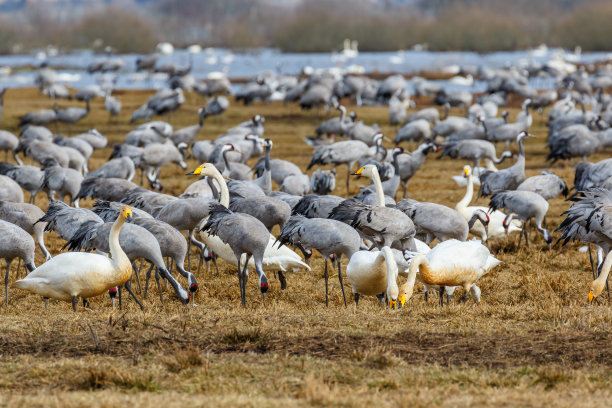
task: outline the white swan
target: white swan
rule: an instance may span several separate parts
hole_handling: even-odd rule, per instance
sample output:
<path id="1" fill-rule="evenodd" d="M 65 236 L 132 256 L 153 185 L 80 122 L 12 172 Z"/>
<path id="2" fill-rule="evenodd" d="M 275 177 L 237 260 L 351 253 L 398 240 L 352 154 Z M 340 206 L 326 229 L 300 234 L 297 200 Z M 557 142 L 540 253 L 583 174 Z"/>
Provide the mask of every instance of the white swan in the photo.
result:
<path id="1" fill-rule="evenodd" d="M 470 165 L 464 166 L 464 176 L 467 180 L 466 195 L 456 204 L 455 209 L 469 222 L 475 210 L 481 210 L 489 215 L 488 235 L 481 223 L 475 223 L 469 231 L 484 242 L 489 239 L 493 239 L 503 237 L 507 235 L 503 224 L 506 214 L 498 210 L 489 213 L 489 208 L 482 206 L 468 206 L 472 200 L 474 191 L 474 187 L 472 183 L 472 171 Z M 508 230 L 508 234 L 514 231 L 521 231 L 521 222 L 513 219 Z"/>
<path id="2" fill-rule="evenodd" d="M 277 248 L 274 244 L 276 238 L 271 235 L 264 254 L 263 263 L 263 269 L 266 271 L 293 271 L 302 268 L 310 270 L 310 268 L 297 253 L 286 247 Z M 238 262 L 231 248 L 216 236 L 211 236 L 207 232 L 201 231 L 200 236 L 202 240 L 210 250 L 227 262 L 233 265 L 237 266 Z M 212 177 L 220 187 L 220 202 L 224 207 L 229 207 L 229 193 L 226 182 L 221 174 L 212 163 L 205 163 L 189 174 Z M 255 265 L 252 257 L 249 261 L 249 267 L 254 269 Z M 242 258 L 241 263 L 246 260 Z M 205 221 L 200 225 L 204 225 Z"/>
<path id="3" fill-rule="evenodd" d="M 72 302 L 73 309 L 76 311 L 78 297 L 85 299 L 106 293 L 111 288 L 124 284 L 132 275 L 131 263 L 119 244 L 119 232 L 126 219 L 131 218 L 133 212 L 129 206 L 124 206 L 112 227 L 109 236 L 109 245 L 112 258 L 97 254 L 77 252 L 62 253 L 46 262 L 22 279 L 13 283 L 12 287 L 26 290 L 44 296 L 46 306 L 49 298 Z"/>
<path id="4" fill-rule="evenodd" d="M 374 296 L 385 292 L 390 307 L 394 309 L 401 307 L 404 303 L 398 303 L 399 288 L 397 284 L 398 268 L 393 253 L 389 247 L 385 246 L 379 251 L 359 251 L 353 254 L 346 268 L 346 273 L 354 294 L 355 304 L 357 307 L 360 295 Z"/>
<path id="5" fill-rule="evenodd" d="M 401 276 L 408 277 L 411 260 L 406 260 L 402 252 L 392 249 L 398 268 L 398 274 Z M 428 292 L 442 288 L 446 295 L 447 303 L 450 303 L 451 298 L 458 286 L 450 286 L 428 285 L 423 283 L 426 302 L 428 299 Z M 424 242 L 415 238 L 416 253 L 425 255 L 431 251 L 431 248 Z M 475 283 L 470 290 L 470 296 L 479 304 L 481 300 L 481 290 Z M 440 304 L 443 304 L 443 293 L 440 293 Z"/>
<path id="6" fill-rule="evenodd" d="M 467 295 L 476 281 L 490 270 L 501 262 L 492 256 L 486 246 L 482 245 L 480 241 L 476 240 L 464 242 L 452 239 L 442 242 L 425 255 L 418 254 L 412 259 L 407 280 L 400 289 L 400 295 L 398 300 L 401 304 L 412 297 L 417 271 L 422 282 L 428 285 L 451 286 L 460 286 L 464 288 L 463 300 L 467 300 Z"/>

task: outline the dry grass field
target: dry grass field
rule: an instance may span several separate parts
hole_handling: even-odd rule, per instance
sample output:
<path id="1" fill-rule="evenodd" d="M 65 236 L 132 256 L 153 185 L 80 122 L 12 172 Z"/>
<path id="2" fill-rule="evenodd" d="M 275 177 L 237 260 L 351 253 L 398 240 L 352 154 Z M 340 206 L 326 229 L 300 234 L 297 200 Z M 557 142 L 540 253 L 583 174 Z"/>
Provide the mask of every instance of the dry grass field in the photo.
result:
<path id="1" fill-rule="evenodd" d="M 144 312 L 131 300 L 124 301 L 124 311 L 112 310 L 107 295 L 92 300 L 92 310 L 73 311 L 68 303 L 51 301 L 47 311 L 39 297 L 15 290 L 10 293 L 8 307 L 0 305 L 0 406 L 92 407 L 115 406 L 375 406 L 512 406 L 599 407 L 609 405 L 612 397 L 612 306 L 604 294 L 592 306 L 586 303 L 591 274 L 587 254 L 579 252 L 577 243 L 549 250 L 538 234 L 530 249 L 516 249 L 516 236 L 488 244 L 502 264 L 480 280 L 483 304 L 459 303 L 459 290 L 450 306 L 439 307 L 436 298 L 425 303 L 420 283 L 406 307 L 398 311 L 383 309 L 375 298 L 363 298 L 357 311 L 352 303 L 345 309 L 335 274 L 330 280 L 330 305 L 326 309 L 321 257 L 312 257 L 312 271 L 287 275 L 288 287 L 284 292 L 272 273 L 270 292 L 263 303 L 254 279 L 248 281 L 246 310 L 240 307 L 238 284 L 234 269 L 220 261 L 220 271 L 197 275 L 200 285 L 195 308 L 185 308 L 167 291 L 162 305 L 155 288 L 144 302 Z M 302 141 L 324 117 L 317 112 L 302 112 L 295 105 L 271 104 L 244 107 L 233 105 L 223 117 L 207 120 L 198 139 L 215 138 L 221 131 L 258 113 L 266 117 L 266 136 L 275 141 L 271 156 L 291 160 L 305 168 L 312 152 Z M 410 197 L 453 206 L 464 194 L 464 189 L 457 187 L 449 176 L 460 174 L 464 162 L 436 159 L 433 153 L 408 187 Z M 117 92 L 124 105 L 119 124 L 109 124 L 102 100 L 94 101 L 91 113 L 72 133 L 95 127 L 116 143 L 133 127 L 128 124 L 130 113 L 147 99 L 149 92 Z M 32 89 L 8 90 L 1 127 L 16 132 L 19 116 L 34 109 L 49 108 L 53 103 Z M 528 177 L 547 167 L 544 119 L 536 114 L 531 131 L 538 137 L 526 141 Z M 190 94 L 178 113 L 163 118 L 177 128 L 194 124 L 204 100 Z M 391 138 L 396 130 L 389 126 L 386 107 L 352 107 L 366 123 L 378 122 Z M 166 166 L 160 175 L 165 186 L 178 193 L 193 181 L 177 166 Z M 547 221 L 552 231 L 561 222 L 561 213 L 570 205 L 561 198 L 552 199 Z M 574 163 L 557 163 L 551 168 L 572 186 Z M 89 168 L 98 168 L 110 155 L 111 147 L 95 153 Z M 48 248 L 56 255 L 64 243 L 53 232 L 47 235 Z M 337 194 L 343 195 L 345 169 L 340 169 Z M 365 180 L 353 180 L 350 193 L 356 193 Z M 39 193 L 37 203 L 46 210 L 46 197 Z M 16 261 L 9 281 L 16 280 Z M 36 265 L 44 261 L 37 251 Z M 478 205 L 487 205 L 489 200 L 479 199 Z M 200 164 L 190 159 L 190 168 Z M 78 103 L 60 102 L 61 107 Z M 601 153 L 590 160 L 604 159 Z M 90 199 L 81 205 L 91 207 Z M 418 101 L 421 109 L 427 101 Z"/>

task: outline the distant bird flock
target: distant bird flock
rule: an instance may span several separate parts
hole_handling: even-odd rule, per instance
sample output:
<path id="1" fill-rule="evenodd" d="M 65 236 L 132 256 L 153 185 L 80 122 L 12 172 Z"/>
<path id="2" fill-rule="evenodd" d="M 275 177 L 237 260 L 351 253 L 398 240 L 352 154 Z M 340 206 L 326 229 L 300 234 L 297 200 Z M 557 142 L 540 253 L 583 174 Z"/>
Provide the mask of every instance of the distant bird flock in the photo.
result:
<path id="1" fill-rule="evenodd" d="M 0 148 L 6 152 L 0 166 L 0 255 L 6 259 L 5 305 L 9 307 L 9 288 L 39 294 L 47 305 L 50 298 L 90 307 L 88 299 L 108 293 L 113 304 L 124 288 L 142 309 L 154 289 L 163 302 L 162 282 L 169 283 L 178 302 L 195 306 L 199 283 L 221 261 L 236 269 L 242 307 L 246 306 L 250 270 L 262 297 L 276 296 L 270 286 L 271 272 L 280 282 L 280 289 L 289 291 L 296 272 L 311 269 L 310 260 L 314 250 L 324 258 L 325 302 L 329 306 L 329 274 L 337 273 L 345 307 L 352 301 L 358 307 L 361 296 L 376 296 L 384 306 L 397 310 L 412 297 L 417 279 L 424 285 L 426 300 L 436 293 L 441 304 L 450 302 L 457 288 L 464 300 L 482 301 L 478 280 L 500 264 L 486 245 L 510 234 L 526 246 L 551 247 L 573 241 L 596 246 L 597 258 L 587 299 L 590 303 L 604 292 L 612 262 L 612 157 L 595 163 L 587 161 L 592 154 L 612 148 L 612 71 L 604 69 L 591 73 L 568 62 L 502 68 L 464 67 L 446 85 L 419 77 L 390 76 L 380 81 L 337 68 L 315 70 L 306 66 L 298 76 L 262 71 L 233 91 L 227 75 L 218 71 L 198 80 L 192 76 L 193 58 L 185 65 L 159 63 L 160 54 L 174 51 L 163 43 L 156 53 L 138 58 L 133 69 L 111 53 L 88 64 L 88 73 L 112 73 L 116 78 L 73 92 L 57 81 L 55 71 L 43 63 L 35 81 L 42 93 L 55 100 L 51 108 L 29 112 L 20 117 L 20 135 L 0 129 Z M 232 103 L 252 103 L 279 101 L 333 115 L 312 128 L 312 136 L 304 139 L 304 148 L 313 153 L 306 169 L 274 153 L 279 142 L 265 132 L 266 118 L 258 114 L 241 123 L 230 124 L 223 135 L 200 137 L 208 118 L 226 113 Z M 114 93 L 117 77 L 127 70 L 168 74 L 168 87 L 159 90 L 132 113 L 123 143 L 113 145 L 110 159 L 94 170 L 88 164 L 94 151 L 108 147 L 107 138 L 95 128 L 73 136 L 73 126 L 90 115 L 92 99 L 103 99 L 109 123 L 119 123 L 123 103 Z M 410 181 L 434 154 L 440 159 L 464 162 L 463 173 L 453 177 L 465 195 L 453 208 L 434 202 L 420 202 L 410 197 Z M 547 108 L 548 116 L 547 159 L 551 164 L 563 159 L 576 168 L 572 188 L 547 168 L 539 175 L 526 179 L 525 170 L 531 160 L 524 147 L 531 136 L 533 117 Z M 385 135 L 377 124 L 364 123 L 350 108 L 350 104 L 388 106 L 390 124 L 398 127 L 395 136 Z M 193 117 L 193 125 L 176 130 L 163 118 L 181 109 L 191 91 L 209 98 Z M 183 192 L 166 189 L 161 169 L 178 165 L 192 182 Z M 555 231 L 546 220 L 550 200 L 561 195 L 569 198 L 564 220 Z M 364 176 L 371 183 L 351 198 L 335 195 L 338 175 L 350 192 L 351 181 Z M 51 253 L 44 244 L 47 231 L 55 231 L 65 243 L 63 253 Z M 555 90 L 535 91 L 527 80 L 545 75 L 556 80 Z M 357 55 L 357 44 L 347 40 L 343 52 L 333 57 L 341 64 Z M 20 279 L 10 279 L 10 264 L 17 257 L 29 272 Z M 486 83 L 486 92 L 478 95 L 456 87 L 472 85 L 475 80 Z M 412 97 L 428 98 L 439 107 L 417 108 Z M 34 200 L 40 191 L 48 194 L 49 208 L 40 209 Z M 507 104 L 518 99 L 522 110 L 510 121 Z M 472 206 L 475 193 L 490 200 L 488 206 Z M 39 266 L 33 263 L 36 246 L 47 260 Z M 96 199 L 92 209 L 80 208 L 80 199 Z M 189 170 L 185 160 L 189 156 L 203 164 Z M 536 229 L 544 245 L 532 240 L 531 227 Z M 463 116 L 450 116 L 450 107 L 461 109 Z M 1 90 L 0 105 L 12 103 Z M 384 142 L 393 140 L 397 147 L 387 150 Z M 69 108 L 63 100 L 77 100 Z M 258 159 L 252 168 L 245 162 Z M 149 287 L 152 275 L 157 288 Z M 199 255 L 192 260 L 192 246 Z M 344 289 L 347 281 L 353 297 Z M 507 160 L 512 165 L 498 169 Z"/>

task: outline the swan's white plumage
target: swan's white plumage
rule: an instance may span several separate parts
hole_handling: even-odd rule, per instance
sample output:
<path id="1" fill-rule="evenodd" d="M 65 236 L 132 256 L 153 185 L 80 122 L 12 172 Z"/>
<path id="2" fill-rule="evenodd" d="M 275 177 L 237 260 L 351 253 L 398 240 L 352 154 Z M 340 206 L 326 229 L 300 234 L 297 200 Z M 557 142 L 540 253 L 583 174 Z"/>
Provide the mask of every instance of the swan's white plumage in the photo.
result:
<path id="1" fill-rule="evenodd" d="M 353 254 L 346 268 L 346 273 L 350 284 L 354 293 L 358 293 L 363 295 L 374 296 L 386 292 L 389 299 L 396 301 L 399 291 L 397 284 L 398 269 L 393 252 L 389 247 L 383 247 L 381 251 L 358 251 Z"/>

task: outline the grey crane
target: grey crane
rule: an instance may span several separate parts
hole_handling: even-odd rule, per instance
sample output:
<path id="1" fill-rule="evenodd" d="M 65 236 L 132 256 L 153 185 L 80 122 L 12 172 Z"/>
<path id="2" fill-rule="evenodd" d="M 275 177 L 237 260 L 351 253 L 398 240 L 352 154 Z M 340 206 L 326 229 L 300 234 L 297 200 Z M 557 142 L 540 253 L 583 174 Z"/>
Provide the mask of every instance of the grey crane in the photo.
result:
<path id="1" fill-rule="evenodd" d="M 311 109 L 314 107 L 320 108 L 324 106 L 328 107 L 331 102 L 332 98 L 332 90 L 328 87 L 324 85 L 320 84 L 315 84 L 310 86 L 301 96 L 299 102 L 301 109 Z"/>
<path id="2" fill-rule="evenodd" d="M 505 190 L 515 190 L 525 179 L 525 153 L 523 145 L 523 139 L 531 136 L 526 131 L 521 131 L 516 138 L 519 149 L 519 153 L 516 163 L 505 169 L 496 172 L 488 171 L 481 173 L 480 178 L 481 183 L 480 190 L 480 196 L 487 196 Z"/>
<path id="3" fill-rule="evenodd" d="M 190 126 L 174 131 L 170 137 L 173 143 L 177 146 L 181 143 L 184 143 L 188 145 L 191 145 L 197 136 L 201 129 L 203 125 L 205 119 L 207 115 L 204 109 L 198 109 L 198 117 L 199 119 L 197 124 Z"/>
<path id="4" fill-rule="evenodd" d="M 79 165 L 86 171 L 88 171 L 88 166 L 87 164 L 94 150 L 93 146 L 87 141 L 83 139 L 74 137 L 70 138 L 58 135 L 53 138 L 54 143 L 60 146 L 69 147 L 78 151 L 81 155 L 82 159 L 75 155 L 73 151 L 69 150 L 66 150 L 69 157 L 69 167 L 75 168 Z"/>
<path id="5" fill-rule="evenodd" d="M 355 164 L 360 160 L 367 157 L 371 157 L 372 153 L 366 143 L 356 140 L 345 141 L 337 142 L 333 144 L 325 146 L 318 146 L 315 150 L 312 158 L 306 170 L 308 170 L 317 164 L 322 165 L 331 164 L 335 167 L 342 164 L 347 165 L 347 176 L 346 180 L 347 196 L 349 189 L 349 182 L 351 170 Z"/>
<path id="6" fill-rule="evenodd" d="M 228 152 L 237 151 L 233 144 L 226 144 L 221 146 L 221 155 L 220 153 L 221 161 L 218 160 L 213 162 L 217 168 L 224 176 L 234 180 L 246 180 L 244 181 L 252 180 L 251 168 L 245 164 L 228 160 Z M 262 175 L 265 170 L 265 160 L 262 160 L 261 171 L 257 170 L 258 174 L 258 177 Z M 217 156 L 216 151 L 211 154 L 211 158 Z"/>
<path id="7" fill-rule="evenodd" d="M 8 306 L 8 283 L 10 266 L 14 258 L 19 258 L 23 260 L 27 269 L 31 272 L 36 268 L 34 261 L 34 252 L 35 248 L 33 239 L 28 233 L 18 226 L 4 220 L 0 220 L 0 257 L 5 259 L 7 263 L 4 282 L 5 284 L 5 305 Z"/>
<path id="8" fill-rule="evenodd" d="M 481 222 L 486 232 L 489 221 L 489 217 L 483 210 L 476 210 L 469 221 L 466 221 L 464 217 L 457 211 L 448 207 L 436 203 L 424 202 L 420 202 L 410 199 L 405 199 L 397 203 L 396 208 L 408 215 L 413 222 L 416 228 L 416 237 L 429 245 L 435 238 L 441 242 L 447 239 L 456 239 L 462 241 L 466 241 L 470 230 L 476 221 Z"/>
<path id="9" fill-rule="evenodd" d="M 66 196 L 70 196 L 70 203 L 74 203 L 75 207 L 79 206 L 78 202 L 79 200 L 78 196 L 83 178 L 80 172 L 73 169 L 61 167 L 54 159 L 47 159 L 43 162 L 44 174 L 42 188 L 46 191 L 49 198 L 49 200 L 55 200 L 55 194 L 58 193 L 63 202 Z"/>
<path id="10" fill-rule="evenodd" d="M 406 109 L 410 106 L 412 101 L 409 98 L 404 89 L 400 89 L 395 92 L 389 100 L 389 116 L 390 124 L 393 125 L 403 124 L 406 118 L 407 114 Z"/>
<path id="11" fill-rule="evenodd" d="M 161 189 L 161 184 L 159 180 L 159 174 L 162 167 L 169 163 L 177 163 L 182 169 L 186 169 L 187 165 L 184 161 L 187 145 L 181 143 L 177 148 L 171 141 L 163 144 L 159 143 L 151 144 L 144 148 L 142 156 L 142 164 L 147 170 L 146 175 L 150 184 L 156 188 Z"/>
<path id="12" fill-rule="evenodd" d="M 251 257 L 253 257 L 256 271 L 259 277 L 258 285 L 264 299 L 269 287 L 268 280 L 263 270 L 263 259 L 264 253 L 270 239 L 270 234 L 264 225 L 257 219 L 247 214 L 234 213 L 217 202 L 209 202 L 209 209 L 210 216 L 201 230 L 218 237 L 231 248 L 238 262 L 238 274 L 240 286 L 242 307 L 246 307 L 246 284 L 248 277 L 248 264 Z M 246 255 L 243 271 L 241 271 L 242 254 Z"/>
<path id="13" fill-rule="evenodd" d="M 55 111 L 58 121 L 68 125 L 69 133 L 71 133 L 71 127 L 77 122 L 83 119 L 88 115 L 90 110 L 90 104 L 88 98 L 86 101 L 86 108 L 72 107 L 61 109 L 55 103 L 53 106 L 53 110 Z"/>
<path id="14" fill-rule="evenodd" d="M 30 197 L 29 202 L 34 203 L 37 192 L 42 190 L 44 175 L 43 171 L 38 167 L 26 165 L 20 166 L 5 162 L 0 162 L 0 174 L 7 176 L 14 180 L 22 188 L 30 193 Z"/>
<path id="15" fill-rule="evenodd" d="M 47 223 L 45 227 L 45 231 L 56 231 L 61 238 L 67 241 L 72 237 L 82 224 L 87 222 L 104 223 L 101 218 L 90 210 L 82 208 L 74 208 L 60 201 L 51 201 L 46 212 L 37 222 L 43 223 Z"/>
<path id="16" fill-rule="evenodd" d="M 576 157 L 580 157 L 584 162 L 591 155 L 601 147 L 601 140 L 596 132 L 591 131 L 587 126 L 580 124 L 572 125 L 562 129 L 559 133 L 548 138 L 547 145 L 551 148 L 546 160 L 552 160 L 553 163 L 560 159 L 570 159 Z"/>
<path id="17" fill-rule="evenodd" d="M 309 179 L 307 175 L 302 174 L 298 175 L 291 175 L 287 176 L 279 186 L 279 190 L 286 193 L 294 195 L 302 196 L 308 193 L 310 189 Z"/>
<path id="18" fill-rule="evenodd" d="M 593 280 L 589 297 L 589 302 L 599 295 L 607 284 L 607 277 L 608 271 L 601 271 L 603 256 L 608 257 L 612 248 L 612 236 L 610 226 L 612 221 L 608 209 L 612 204 L 612 198 L 609 190 L 595 187 L 584 189 L 582 197 L 577 197 L 572 205 L 563 215 L 567 215 L 557 229 L 563 232 L 557 243 L 563 240 L 563 245 L 572 240 L 578 240 L 589 244 L 594 243 L 598 248 L 598 261 L 597 268 L 593 268 Z M 607 274 L 599 279 L 601 272 Z"/>
<path id="19" fill-rule="evenodd" d="M 439 112 L 437 108 L 431 107 L 433 108 L 425 108 L 413 113 L 407 115 L 405 122 L 407 123 L 422 119 L 426 120 L 432 125 L 436 124 L 440 120 Z"/>
<path id="20" fill-rule="evenodd" d="M 516 135 L 522 132 L 526 132 L 531 124 L 531 116 L 527 110 L 527 115 L 525 115 L 518 117 L 516 122 L 503 124 L 495 128 L 490 132 L 488 132 L 488 139 L 493 142 L 498 142 L 502 141 L 508 143 L 515 139 Z"/>
<path id="21" fill-rule="evenodd" d="M 589 188 L 596 187 L 603 187 L 608 189 L 612 189 L 612 158 L 602 160 L 596 163 L 590 163 L 585 161 L 581 162 L 576 166 L 573 190 L 574 189 L 576 193 L 582 192 Z"/>
<path id="22" fill-rule="evenodd" d="M 341 268 L 341 258 L 343 254 L 349 260 L 353 254 L 359 250 L 361 243 L 361 238 L 356 230 L 342 222 L 330 219 L 322 218 L 307 218 L 302 215 L 293 215 L 287 222 L 275 242 L 279 242 L 279 247 L 288 243 L 294 245 L 299 246 L 302 250 L 310 251 L 315 248 L 321 254 L 325 260 L 324 276 L 325 280 L 326 307 L 329 301 L 328 288 L 328 260 L 337 263 L 339 283 L 342 290 L 345 307 L 347 306 Z"/>
<path id="23" fill-rule="evenodd" d="M 74 137 L 76 139 L 80 139 L 84 140 L 90 144 L 95 150 L 105 148 L 107 145 L 107 138 L 103 135 L 96 129 L 90 129 L 89 131 L 80 134 Z"/>
<path id="24" fill-rule="evenodd" d="M 194 198 L 185 198 L 173 200 L 158 208 L 154 208 L 152 212 L 156 219 L 163 221 L 180 231 L 185 231 L 189 242 L 187 255 L 188 265 L 188 269 L 191 270 L 190 257 L 192 244 L 196 245 L 200 250 L 204 250 L 204 244 L 196 239 L 195 234 L 197 228 L 203 219 L 209 215 L 209 208 L 207 204 L 211 201 L 196 197 Z"/>
<path id="25" fill-rule="evenodd" d="M 170 282 L 179 300 L 184 304 L 188 303 L 189 299 L 189 294 L 176 280 L 169 272 L 165 266 L 159 244 L 154 235 L 144 228 L 132 223 L 126 223 L 121 230 L 119 236 L 119 240 L 121 247 L 132 263 L 138 258 L 142 258 L 152 263 L 163 277 Z M 85 222 L 80 226 L 72 237 L 68 241 L 66 245 L 70 250 L 97 250 L 102 252 L 109 253 L 110 251 L 108 239 L 113 223 L 109 222 L 104 223 L 90 222 Z M 124 286 L 139 304 L 142 309 L 143 307 L 131 290 L 129 279 Z"/>
<path id="26" fill-rule="evenodd" d="M 115 97 L 111 96 L 110 90 L 106 92 L 105 101 L 105 105 L 106 109 L 109 113 L 109 123 L 113 116 L 118 118 L 118 116 L 121 111 L 122 105 L 121 100 Z"/>
<path id="27" fill-rule="evenodd" d="M 473 168 L 480 166 L 480 160 L 487 159 L 491 161 L 495 164 L 501 164 L 505 159 L 513 156 L 512 151 L 504 151 L 498 159 L 495 147 L 491 142 L 484 140 L 462 140 L 460 141 L 453 141 L 447 142 L 442 145 L 442 153 L 438 158 L 440 159 L 446 156 L 448 156 L 453 159 L 460 159 L 472 161 Z"/>
<path id="28" fill-rule="evenodd" d="M 297 204 L 292 208 L 292 215 L 296 215 L 300 214 L 305 216 L 308 218 L 328 218 L 332 210 L 341 203 L 344 199 L 340 197 L 332 195 L 324 195 L 308 194 L 301 198 Z"/>
<path id="29" fill-rule="evenodd" d="M 315 131 L 317 138 L 324 134 L 328 135 L 345 136 L 347 132 L 349 123 L 353 123 L 349 120 L 351 119 L 347 120 L 346 113 L 346 107 L 340 104 L 335 108 L 341 112 L 340 117 L 336 117 L 329 119 L 318 125 Z"/>
<path id="30" fill-rule="evenodd" d="M 36 222 L 45 214 L 42 210 L 33 204 L 23 203 L 13 203 L 4 201 L 0 201 L 0 219 L 17 225 L 30 234 L 34 234 L 37 242 L 41 251 L 47 260 L 51 259 L 51 254 L 47 249 L 44 242 L 44 231 L 46 224 Z"/>
<path id="31" fill-rule="evenodd" d="M 329 194 L 334 191 L 336 182 L 336 169 L 328 170 L 322 170 L 318 169 L 313 172 L 310 179 L 310 187 L 313 193 L 320 195 L 324 195 Z"/>
<path id="32" fill-rule="evenodd" d="M 209 101 L 208 101 L 206 105 L 203 109 L 206 116 L 215 116 L 223 114 L 230 106 L 230 101 L 225 97 L 220 95 L 216 96 Z"/>
<path id="33" fill-rule="evenodd" d="M 25 141 L 29 142 L 34 140 L 38 140 L 48 142 L 52 142 L 53 138 L 53 134 L 47 127 L 41 126 L 28 125 L 23 128 L 20 134 L 20 142 Z"/>
<path id="34" fill-rule="evenodd" d="M 130 181 L 134 178 L 135 172 L 135 168 L 134 163 L 130 157 L 122 157 L 109 160 L 97 169 L 87 175 L 87 178 L 93 178 L 97 177 L 104 178 L 118 178 Z"/>
<path id="35" fill-rule="evenodd" d="M 531 191 L 540 194 L 545 200 L 549 200 L 561 194 L 565 197 L 567 197 L 569 191 L 567 186 L 563 179 L 562 179 L 555 174 L 543 169 L 542 174 L 531 177 L 528 178 L 517 187 L 517 191 Z"/>
<path id="36" fill-rule="evenodd" d="M 4 175 L 0 175 L 0 200 L 20 203 L 24 202 L 24 197 L 23 192 L 20 186 L 14 181 L 9 177 Z"/>
<path id="37" fill-rule="evenodd" d="M 0 151 L 5 151 L 5 162 L 8 158 L 9 151 L 13 152 L 16 148 L 19 142 L 18 138 L 12 133 L 8 131 L 4 130 L 0 130 Z"/>
<path id="38" fill-rule="evenodd" d="M 153 53 L 155 54 L 144 55 L 137 58 L 135 62 L 136 66 L 136 71 L 151 71 L 155 66 L 161 54 Z"/>
<path id="39" fill-rule="evenodd" d="M 377 205 L 371 206 L 362 203 L 354 199 L 348 199 L 342 202 L 330 212 L 329 218 L 347 223 L 357 230 L 363 238 L 373 242 L 379 249 L 385 246 L 390 246 L 397 241 L 402 249 L 414 248 L 413 239 L 416 231 L 413 223 L 408 216 L 401 211 L 394 208 L 386 207 L 382 190 L 380 178 L 375 165 L 365 165 L 354 174 L 368 176 L 374 182 L 377 193 Z"/>
<path id="40" fill-rule="evenodd" d="M 429 152 L 433 151 L 437 151 L 438 148 L 436 144 L 432 143 L 424 143 L 419 145 L 416 150 L 410 153 L 400 154 L 397 158 L 401 183 L 403 186 L 403 197 L 406 197 L 408 183 L 417 171 L 422 167 Z"/>
<path id="41" fill-rule="evenodd" d="M 28 140 L 22 138 L 14 152 L 15 159 L 20 165 L 24 163 L 18 158 L 17 154 L 23 152 L 25 156 L 29 157 L 33 160 L 41 164 L 46 160 L 51 159 L 55 160 L 60 166 L 65 168 L 69 166 L 70 158 L 65 148 L 50 142 L 38 140 Z"/>
<path id="42" fill-rule="evenodd" d="M 425 119 L 417 119 L 407 123 L 402 127 L 398 130 L 394 142 L 397 144 L 403 141 L 414 142 L 418 142 L 422 140 L 428 140 L 431 138 L 432 132 L 431 126 L 429 121 Z"/>
<path id="43" fill-rule="evenodd" d="M 130 123 L 133 123 L 137 121 L 142 120 L 148 121 L 149 120 L 154 116 L 155 112 L 153 109 L 149 108 L 148 104 L 146 103 L 145 103 L 133 112 L 130 119 Z"/>
<path id="44" fill-rule="evenodd" d="M 503 222 L 504 227 L 507 228 L 513 218 L 520 218 L 523 222 L 523 226 L 518 245 L 520 247 L 521 236 L 525 235 L 526 244 L 529 248 L 529 241 L 527 231 L 527 220 L 535 219 L 536 228 L 543 236 L 546 243 L 550 245 L 552 241 L 552 236 L 548 230 L 543 228 L 542 224 L 549 207 L 548 203 L 540 194 L 529 191 L 502 191 L 493 195 L 489 204 L 490 212 L 500 209 L 504 209 L 510 213 Z"/>
<path id="45" fill-rule="evenodd" d="M 176 197 L 148 190 L 141 187 L 137 187 L 127 192 L 120 200 L 107 200 L 110 201 L 119 201 L 125 204 L 127 204 L 133 207 L 139 208 L 151 214 L 159 207 L 163 207 L 171 201 L 180 200 Z"/>
<path id="46" fill-rule="evenodd" d="M 91 197 L 111 201 L 119 201 L 129 193 L 139 187 L 132 182 L 124 179 L 118 178 L 88 177 L 82 181 L 77 196 L 78 199 Z"/>
<path id="47" fill-rule="evenodd" d="M 150 98 L 147 103 L 148 108 L 152 109 L 155 113 L 155 114 L 160 115 L 171 112 L 176 111 L 185 101 L 182 89 L 179 88 L 175 90 L 165 89 L 160 90 L 157 94 Z"/>
<path id="48" fill-rule="evenodd" d="M 30 112 L 26 114 L 20 119 L 19 126 L 22 127 L 28 125 L 32 125 L 45 126 L 51 124 L 57 120 L 57 115 L 54 109 L 44 109 L 41 110 Z"/>
<path id="49" fill-rule="evenodd" d="M 365 143 L 369 146 L 377 146 L 379 142 L 379 138 L 382 139 L 382 134 L 379 127 L 377 125 L 371 126 L 366 125 L 361 121 L 351 124 L 347 132 L 347 137 L 352 140 L 357 140 L 361 141 Z"/>
<path id="50" fill-rule="evenodd" d="M 67 86 L 63 84 L 56 83 L 42 89 L 42 93 L 48 96 L 52 99 L 66 99 L 68 100 L 73 99 L 71 93 Z"/>
<path id="51" fill-rule="evenodd" d="M 265 196 L 261 197 L 251 197 L 243 198 L 237 197 L 231 200 L 229 209 L 234 212 L 239 213 L 243 213 L 251 215 L 261 221 L 270 232 L 276 224 L 282 229 L 291 214 L 291 207 L 283 201 L 272 197 Z"/>
<path id="52" fill-rule="evenodd" d="M 77 91 L 75 95 L 75 99 L 82 101 L 88 102 L 95 98 L 103 98 L 106 94 L 99 84 L 93 84 L 85 86 Z"/>

